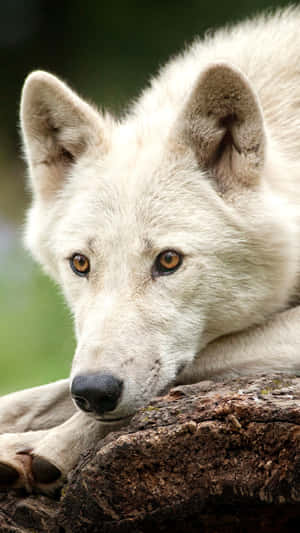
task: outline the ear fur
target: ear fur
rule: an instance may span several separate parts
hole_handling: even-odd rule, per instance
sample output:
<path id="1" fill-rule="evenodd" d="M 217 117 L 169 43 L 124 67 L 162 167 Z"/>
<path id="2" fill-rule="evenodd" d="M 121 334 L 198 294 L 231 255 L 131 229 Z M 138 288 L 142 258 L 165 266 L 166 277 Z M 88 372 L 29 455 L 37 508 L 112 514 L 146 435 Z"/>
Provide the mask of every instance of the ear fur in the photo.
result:
<path id="1" fill-rule="evenodd" d="M 104 118 L 95 110 L 72 91 L 67 85 L 51 74 L 41 71 L 35 71 L 28 76 L 23 87 L 20 112 L 21 126 L 25 155 L 28 164 L 34 192 L 44 199 L 48 199 L 61 187 L 70 167 L 85 151 L 94 145 L 105 150 Z"/>
<path id="2" fill-rule="evenodd" d="M 191 145 L 197 157 L 200 167 L 206 170 L 217 181 L 217 186 L 221 192 L 240 186 L 253 187 L 258 183 L 261 169 L 264 163 L 265 135 L 262 112 L 257 98 L 249 82 L 241 72 L 229 64 L 220 62 L 210 65 L 201 75 L 185 107 L 179 122 L 180 135 L 184 142 Z"/>

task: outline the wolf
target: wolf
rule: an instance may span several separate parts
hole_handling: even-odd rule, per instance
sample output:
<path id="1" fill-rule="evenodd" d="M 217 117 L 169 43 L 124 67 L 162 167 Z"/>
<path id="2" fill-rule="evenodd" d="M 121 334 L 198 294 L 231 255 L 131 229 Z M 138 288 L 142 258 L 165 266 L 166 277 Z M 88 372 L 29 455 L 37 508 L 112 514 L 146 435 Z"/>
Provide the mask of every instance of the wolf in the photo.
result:
<path id="1" fill-rule="evenodd" d="M 127 423 L 136 410 L 174 385 L 267 372 L 299 372 L 300 368 L 300 105 L 300 8 L 290 8 L 217 31 L 198 40 L 164 67 L 120 120 L 91 106 L 52 74 L 35 70 L 25 81 L 21 102 L 21 128 L 33 199 L 26 221 L 25 244 L 39 263 L 61 287 L 74 317 L 77 346 L 69 379 L 2 397 L 0 413 L 0 485 L 50 493 L 59 487 L 78 460 L 80 453 L 111 431 Z"/>

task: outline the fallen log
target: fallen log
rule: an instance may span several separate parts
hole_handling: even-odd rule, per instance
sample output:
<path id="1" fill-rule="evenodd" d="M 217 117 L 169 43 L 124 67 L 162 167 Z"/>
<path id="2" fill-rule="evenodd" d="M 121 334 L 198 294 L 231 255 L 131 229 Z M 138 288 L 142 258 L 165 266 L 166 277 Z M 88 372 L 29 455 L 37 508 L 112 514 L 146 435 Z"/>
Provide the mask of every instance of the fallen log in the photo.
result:
<path id="1" fill-rule="evenodd" d="M 31 532 L 56 533 L 126 533 L 171 532 L 178 533 L 239 533 L 271 533 L 298 532 L 300 521 L 300 378 L 280 375 L 252 378 L 242 378 L 220 383 L 209 381 L 175 388 L 164 397 L 155 399 L 149 406 L 139 411 L 128 426 L 99 442 L 96 449 L 88 450 L 70 477 L 57 500 L 38 495 L 26 495 L 15 492 L 0 494 L 0 533 L 27 533 Z"/>

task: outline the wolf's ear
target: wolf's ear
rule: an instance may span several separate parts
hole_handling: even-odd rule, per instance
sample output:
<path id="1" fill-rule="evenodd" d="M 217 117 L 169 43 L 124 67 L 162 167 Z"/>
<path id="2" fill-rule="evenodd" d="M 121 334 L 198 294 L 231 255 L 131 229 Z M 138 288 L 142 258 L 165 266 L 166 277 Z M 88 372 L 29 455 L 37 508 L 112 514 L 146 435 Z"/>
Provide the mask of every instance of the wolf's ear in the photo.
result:
<path id="1" fill-rule="evenodd" d="M 205 169 L 212 178 L 216 180 L 218 189 L 223 192 L 242 185 L 250 188 L 258 184 L 260 171 L 264 163 L 265 132 L 262 114 L 259 102 L 249 82 L 240 71 L 225 63 L 217 63 L 211 65 L 201 74 L 178 122 L 181 139 L 192 146 L 201 168 Z"/>
<path id="2" fill-rule="evenodd" d="M 100 114 L 78 96 L 66 85 L 51 74 L 39 70 L 30 74 L 26 80 L 23 89 L 21 103 L 21 127 L 24 145 L 25 155 L 29 168 L 33 191 L 43 199 L 50 199 L 52 194 L 61 188 L 70 168 L 81 155 L 93 147 L 98 146 L 100 150 L 105 148 L 104 125 L 104 119 Z"/>

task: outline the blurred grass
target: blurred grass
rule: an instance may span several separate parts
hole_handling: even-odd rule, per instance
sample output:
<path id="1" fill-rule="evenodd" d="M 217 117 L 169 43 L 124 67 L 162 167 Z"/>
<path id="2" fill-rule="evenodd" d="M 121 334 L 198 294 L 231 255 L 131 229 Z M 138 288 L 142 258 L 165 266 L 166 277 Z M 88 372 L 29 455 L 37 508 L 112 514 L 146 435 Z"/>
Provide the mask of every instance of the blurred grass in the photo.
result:
<path id="1" fill-rule="evenodd" d="M 0 263 L 2 273 L 0 279 L 0 386 L 0 394 L 27 387 L 46 383 L 64 377 L 68 375 L 75 345 L 73 337 L 71 318 L 62 298 L 54 284 L 49 280 L 23 251 L 18 244 L 1 258 Z"/>

